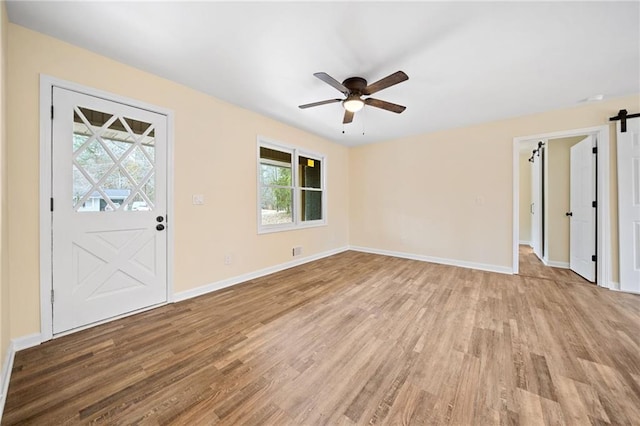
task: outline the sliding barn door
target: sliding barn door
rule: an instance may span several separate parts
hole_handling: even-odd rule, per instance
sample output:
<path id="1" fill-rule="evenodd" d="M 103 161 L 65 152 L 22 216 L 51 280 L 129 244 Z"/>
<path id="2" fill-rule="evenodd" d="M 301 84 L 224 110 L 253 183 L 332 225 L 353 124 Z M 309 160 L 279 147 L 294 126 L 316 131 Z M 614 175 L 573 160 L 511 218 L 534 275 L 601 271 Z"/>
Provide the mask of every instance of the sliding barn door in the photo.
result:
<path id="1" fill-rule="evenodd" d="M 621 122 L 617 121 L 617 148 L 618 182 L 619 242 L 620 274 L 620 290 L 640 293 L 640 118 L 627 119 L 627 127 L 626 132 L 621 132 Z"/>

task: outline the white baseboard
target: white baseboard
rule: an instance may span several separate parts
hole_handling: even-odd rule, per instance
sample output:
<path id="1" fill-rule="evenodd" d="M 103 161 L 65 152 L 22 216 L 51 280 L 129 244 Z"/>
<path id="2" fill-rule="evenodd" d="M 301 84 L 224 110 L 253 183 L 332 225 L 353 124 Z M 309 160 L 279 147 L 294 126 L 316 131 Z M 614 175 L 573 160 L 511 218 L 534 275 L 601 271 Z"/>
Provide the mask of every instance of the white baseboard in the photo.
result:
<path id="1" fill-rule="evenodd" d="M 346 251 L 350 248 L 342 247 L 340 248 L 323 252 L 310 256 L 305 257 L 269 267 L 256 271 L 233 277 L 174 294 L 173 301 L 177 302 L 195 297 L 235 285 L 257 278 L 287 269 L 297 266 Z"/>
<path id="2" fill-rule="evenodd" d="M 10 379 L 15 353 L 15 349 L 11 341 L 7 350 L 2 368 L 1 377 L 1 383 L 0 408 L 0 421 L 2 417 L 7 396 Z"/>
<path id="3" fill-rule="evenodd" d="M 544 262 L 546 266 L 555 267 L 557 268 L 570 269 L 570 266 L 568 262 L 561 262 L 546 260 L 548 261 Z"/>
<path id="4" fill-rule="evenodd" d="M 408 259 L 428 262 L 447 265 L 498 273 L 507 274 L 512 275 L 513 271 L 511 267 L 502 266 L 470 262 L 453 259 L 449 259 L 415 254 L 378 249 L 356 246 L 349 246 L 350 250 L 368 253 L 377 254 Z"/>
<path id="5" fill-rule="evenodd" d="M 519 245 L 526 245 L 530 247 L 532 247 L 532 242 L 530 241 L 520 240 L 519 243 Z"/>
<path id="6" fill-rule="evenodd" d="M 623 293 L 638 295 L 640 295 L 640 292 L 635 291 L 623 290 L 620 287 L 620 283 L 611 281 L 609 289 L 611 290 Z"/>
<path id="7" fill-rule="evenodd" d="M 41 335 L 38 333 L 28 335 L 16 339 L 12 339 L 9 344 L 2 368 L 1 375 L 0 414 L 0 421 L 2 418 L 7 394 L 10 381 L 11 373 L 13 366 L 16 351 L 36 346 L 41 343 Z"/>
<path id="8" fill-rule="evenodd" d="M 42 342 L 42 338 L 40 333 L 36 333 L 21 337 L 20 338 L 12 339 L 12 343 L 16 352 L 25 349 L 33 347 L 38 345 Z"/>

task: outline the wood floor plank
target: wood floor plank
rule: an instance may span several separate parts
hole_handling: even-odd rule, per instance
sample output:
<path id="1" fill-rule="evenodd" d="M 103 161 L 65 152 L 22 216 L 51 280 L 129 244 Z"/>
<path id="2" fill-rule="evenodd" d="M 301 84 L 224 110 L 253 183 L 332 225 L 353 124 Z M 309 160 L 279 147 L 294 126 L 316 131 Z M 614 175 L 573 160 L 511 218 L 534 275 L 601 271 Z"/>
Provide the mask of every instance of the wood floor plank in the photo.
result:
<path id="1" fill-rule="evenodd" d="M 521 248 L 520 275 L 513 276 L 356 252 L 342 253 L 206 295 L 122 319 L 47 342 L 16 354 L 2 424 L 300 425 L 329 425 L 396 424 L 417 425 L 640 424 L 640 296 L 611 292 L 592 285 L 570 271 L 546 267 L 525 247 Z"/>

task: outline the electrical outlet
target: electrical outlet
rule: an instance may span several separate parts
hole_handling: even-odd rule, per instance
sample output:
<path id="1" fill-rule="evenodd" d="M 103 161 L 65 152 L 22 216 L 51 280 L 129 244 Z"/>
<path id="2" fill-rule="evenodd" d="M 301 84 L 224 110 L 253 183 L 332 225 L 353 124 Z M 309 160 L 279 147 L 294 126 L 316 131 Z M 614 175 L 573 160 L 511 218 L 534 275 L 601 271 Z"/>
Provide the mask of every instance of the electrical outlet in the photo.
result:
<path id="1" fill-rule="evenodd" d="M 294 247 L 292 251 L 292 255 L 295 257 L 296 256 L 300 256 L 302 253 L 302 246 L 297 246 L 299 247 Z"/>
<path id="2" fill-rule="evenodd" d="M 200 194 L 194 194 L 192 197 L 192 201 L 193 205 L 204 205 L 204 195 Z"/>
<path id="3" fill-rule="evenodd" d="M 224 264 L 227 265 L 231 265 L 232 263 L 232 255 L 230 254 L 228 254 L 224 256 Z"/>

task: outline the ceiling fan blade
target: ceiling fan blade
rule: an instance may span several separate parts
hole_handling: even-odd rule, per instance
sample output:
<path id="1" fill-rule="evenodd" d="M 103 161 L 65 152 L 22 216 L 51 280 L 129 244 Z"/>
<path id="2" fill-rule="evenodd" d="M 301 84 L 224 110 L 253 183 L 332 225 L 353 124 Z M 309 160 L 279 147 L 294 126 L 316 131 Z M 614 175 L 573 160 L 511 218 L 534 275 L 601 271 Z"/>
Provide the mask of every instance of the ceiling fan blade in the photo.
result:
<path id="1" fill-rule="evenodd" d="M 328 73 L 320 72 L 316 72 L 318 73 L 314 73 L 314 76 L 318 78 L 324 82 L 330 85 L 335 88 L 339 91 L 346 95 L 350 94 L 349 93 L 349 90 L 343 85 L 332 77 L 327 74 Z"/>
<path id="2" fill-rule="evenodd" d="M 343 122 L 343 124 L 347 124 L 352 122 L 354 115 L 354 113 L 350 111 L 346 110 L 345 111 Z"/>
<path id="3" fill-rule="evenodd" d="M 343 100 L 341 99 L 331 99 L 329 100 L 322 101 L 301 105 L 299 107 L 300 109 L 304 109 L 317 106 L 333 103 L 340 102 Z"/>
<path id="4" fill-rule="evenodd" d="M 373 98 L 368 98 L 363 101 L 368 105 L 397 113 L 402 113 L 407 107 L 400 105 L 381 100 Z"/>
<path id="5" fill-rule="evenodd" d="M 409 77 L 402 71 L 398 71 L 378 81 L 367 86 L 363 91 L 363 95 L 370 95 L 384 89 L 404 81 L 408 80 Z"/>

